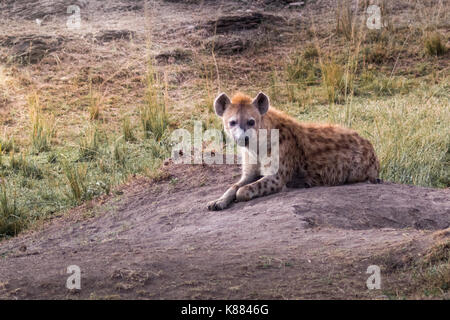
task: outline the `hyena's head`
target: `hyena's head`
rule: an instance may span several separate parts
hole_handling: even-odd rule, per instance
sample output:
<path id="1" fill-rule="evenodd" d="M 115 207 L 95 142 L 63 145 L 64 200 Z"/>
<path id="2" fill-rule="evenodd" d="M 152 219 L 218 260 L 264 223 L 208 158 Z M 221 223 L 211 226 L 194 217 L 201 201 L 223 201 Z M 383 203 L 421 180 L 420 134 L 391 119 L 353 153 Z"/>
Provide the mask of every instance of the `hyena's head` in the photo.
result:
<path id="1" fill-rule="evenodd" d="M 225 132 L 237 142 L 240 146 L 248 146 L 250 138 L 256 138 L 258 131 L 261 127 L 262 117 L 269 109 L 269 98 L 264 93 L 260 92 L 253 100 L 248 96 L 238 93 L 230 100 L 228 96 L 224 93 L 222 93 L 214 100 L 214 108 L 217 115 L 222 118 Z"/>

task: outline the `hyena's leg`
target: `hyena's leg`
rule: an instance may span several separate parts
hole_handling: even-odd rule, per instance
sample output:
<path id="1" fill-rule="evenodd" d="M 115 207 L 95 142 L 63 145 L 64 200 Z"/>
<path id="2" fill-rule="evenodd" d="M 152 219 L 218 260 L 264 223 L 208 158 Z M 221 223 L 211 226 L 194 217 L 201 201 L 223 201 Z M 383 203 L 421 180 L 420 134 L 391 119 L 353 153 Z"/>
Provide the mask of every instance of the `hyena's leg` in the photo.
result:
<path id="1" fill-rule="evenodd" d="M 213 211 L 222 210 L 228 207 L 236 198 L 236 194 L 240 188 L 246 185 L 255 181 L 259 177 L 259 173 L 256 166 L 248 166 L 244 168 L 243 173 L 240 180 L 229 188 L 227 190 L 219 199 L 212 201 L 208 202 L 208 209 Z"/>
<path id="2" fill-rule="evenodd" d="M 237 201 L 247 201 L 257 197 L 265 196 L 271 194 L 281 191 L 286 182 L 285 181 L 282 176 L 278 174 L 273 175 L 265 176 L 257 181 L 242 187 L 237 191 L 236 198 Z"/>

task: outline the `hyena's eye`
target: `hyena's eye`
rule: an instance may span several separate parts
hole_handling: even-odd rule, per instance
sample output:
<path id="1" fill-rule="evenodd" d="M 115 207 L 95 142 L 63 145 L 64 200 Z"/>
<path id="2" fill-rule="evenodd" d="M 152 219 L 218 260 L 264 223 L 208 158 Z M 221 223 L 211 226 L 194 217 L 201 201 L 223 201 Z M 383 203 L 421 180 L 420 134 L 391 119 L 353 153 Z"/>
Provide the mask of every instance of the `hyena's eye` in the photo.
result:
<path id="1" fill-rule="evenodd" d="M 229 124 L 231 127 L 236 125 L 236 121 L 233 120 L 229 122 Z"/>
<path id="2" fill-rule="evenodd" d="M 249 119 L 251 120 L 247 120 L 249 121 L 247 122 L 249 126 L 254 126 L 255 124 L 255 120 L 253 119 Z"/>

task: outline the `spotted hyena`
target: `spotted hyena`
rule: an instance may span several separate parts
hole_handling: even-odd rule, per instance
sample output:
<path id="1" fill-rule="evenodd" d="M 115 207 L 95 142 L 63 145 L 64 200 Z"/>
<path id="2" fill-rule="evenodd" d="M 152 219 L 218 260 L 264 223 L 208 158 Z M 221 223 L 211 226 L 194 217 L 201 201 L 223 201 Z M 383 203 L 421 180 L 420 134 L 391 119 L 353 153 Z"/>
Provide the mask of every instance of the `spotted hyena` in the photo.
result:
<path id="1" fill-rule="evenodd" d="M 222 93 L 215 99 L 214 106 L 216 114 L 222 118 L 225 131 L 230 136 L 241 144 L 243 165 L 241 179 L 230 187 L 220 198 L 208 203 L 208 210 L 221 210 L 226 208 L 234 201 L 244 201 L 278 192 L 285 186 L 296 187 L 331 186 L 366 181 L 374 183 L 378 182 L 379 163 L 373 147 L 367 139 L 361 137 L 355 131 L 334 125 L 325 124 L 301 123 L 269 105 L 269 98 L 261 91 L 254 99 L 242 94 L 237 94 L 230 100 L 226 94 Z M 279 139 L 279 167 L 276 173 L 268 173 L 260 162 L 254 163 L 249 161 L 250 154 L 246 132 L 250 131 L 257 133 L 259 129 L 278 129 Z"/>

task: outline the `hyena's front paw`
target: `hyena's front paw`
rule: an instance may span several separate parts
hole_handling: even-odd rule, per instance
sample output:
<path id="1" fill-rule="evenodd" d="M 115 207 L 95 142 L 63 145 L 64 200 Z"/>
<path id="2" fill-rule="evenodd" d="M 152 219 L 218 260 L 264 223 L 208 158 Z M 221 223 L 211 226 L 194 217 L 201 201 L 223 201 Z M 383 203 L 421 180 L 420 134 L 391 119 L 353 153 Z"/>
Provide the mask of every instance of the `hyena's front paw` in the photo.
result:
<path id="1" fill-rule="evenodd" d="M 210 201 L 207 206 L 209 211 L 217 211 L 225 209 L 229 206 L 230 203 L 231 202 L 226 199 L 222 199 L 222 198 L 212 201 Z"/>

